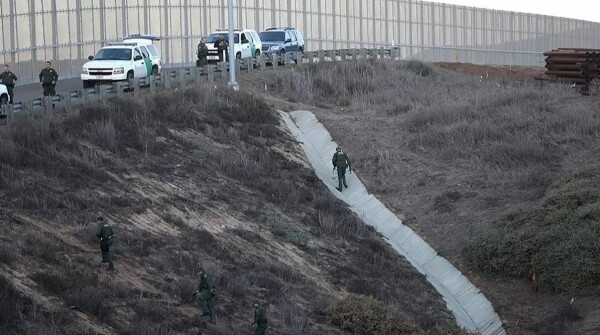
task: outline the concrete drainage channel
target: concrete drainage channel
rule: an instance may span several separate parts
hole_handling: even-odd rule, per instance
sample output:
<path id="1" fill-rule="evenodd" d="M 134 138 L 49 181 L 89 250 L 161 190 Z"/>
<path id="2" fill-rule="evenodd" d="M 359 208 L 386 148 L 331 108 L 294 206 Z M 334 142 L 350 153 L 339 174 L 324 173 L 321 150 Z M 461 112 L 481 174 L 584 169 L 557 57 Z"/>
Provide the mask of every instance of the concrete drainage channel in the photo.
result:
<path id="1" fill-rule="evenodd" d="M 488 300 L 465 276 L 432 248 L 418 235 L 405 225 L 375 197 L 369 193 L 355 174 L 346 176 L 350 187 L 341 193 L 335 189 L 336 181 L 331 172 L 331 157 L 337 145 L 332 139 L 326 129 L 311 112 L 301 111 L 288 113 L 279 112 L 287 126 L 302 146 L 317 175 L 334 194 L 343 201 L 368 224 L 374 227 L 386 238 L 388 243 L 400 254 L 406 258 L 434 287 L 443 296 L 448 308 L 456 318 L 458 325 L 471 332 L 484 335 L 494 335 L 505 334 L 501 321 Z"/>

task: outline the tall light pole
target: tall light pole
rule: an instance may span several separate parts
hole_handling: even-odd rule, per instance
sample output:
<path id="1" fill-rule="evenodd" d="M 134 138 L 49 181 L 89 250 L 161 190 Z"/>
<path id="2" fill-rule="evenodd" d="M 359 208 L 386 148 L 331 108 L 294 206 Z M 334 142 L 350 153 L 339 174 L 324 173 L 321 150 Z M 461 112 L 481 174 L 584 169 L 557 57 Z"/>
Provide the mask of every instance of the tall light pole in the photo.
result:
<path id="1" fill-rule="evenodd" d="M 228 36 L 229 44 L 228 52 L 229 56 L 229 76 L 230 80 L 228 84 L 230 88 L 236 91 L 239 90 L 239 86 L 236 81 L 235 74 L 235 62 L 236 64 L 234 45 L 234 33 L 233 10 L 233 0 L 228 0 L 228 14 L 229 32 Z"/>

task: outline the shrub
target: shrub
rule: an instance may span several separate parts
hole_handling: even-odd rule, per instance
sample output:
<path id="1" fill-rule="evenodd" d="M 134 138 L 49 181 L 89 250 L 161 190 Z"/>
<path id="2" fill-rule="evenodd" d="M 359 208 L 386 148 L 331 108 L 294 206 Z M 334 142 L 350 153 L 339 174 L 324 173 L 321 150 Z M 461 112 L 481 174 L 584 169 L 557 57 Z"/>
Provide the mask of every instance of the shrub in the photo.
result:
<path id="1" fill-rule="evenodd" d="M 300 247 L 305 247 L 310 239 L 309 234 L 284 221 L 280 219 L 268 219 L 267 224 L 274 235 L 281 237 L 286 241 Z"/>
<path id="2" fill-rule="evenodd" d="M 333 302 L 327 309 L 327 313 L 330 318 L 332 323 L 341 329 L 349 332 L 353 334 L 371 334 L 375 335 L 400 334 L 414 335 L 423 333 L 413 322 L 405 317 L 396 310 L 389 306 L 382 303 L 371 297 L 353 294 L 350 294 L 344 298 Z"/>
<path id="3" fill-rule="evenodd" d="M 425 77 L 426 77 L 432 74 L 433 70 L 431 66 L 421 61 L 417 60 L 409 60 L 402 63 L 402 68 L 406 70 L 414 73 L 420 76 Z"/>
<path id="4" fill-rule="evenodd" d="M 537 273 L 541 286 L 553 291 L 571 291 L 600 284 L 600 246 L 597 242 L 600 237 L 600 165 L 594 165 L 564 177 L 550 187 L 547 191 L 542 203 L 534 208 L 508 214 L 491 225 L 480 230 L 467 249 L 467 258 L 471 267 L 481 272 L 492 275 L 504 275 L 519 278 L 526 278 L 533 272 Z"/>

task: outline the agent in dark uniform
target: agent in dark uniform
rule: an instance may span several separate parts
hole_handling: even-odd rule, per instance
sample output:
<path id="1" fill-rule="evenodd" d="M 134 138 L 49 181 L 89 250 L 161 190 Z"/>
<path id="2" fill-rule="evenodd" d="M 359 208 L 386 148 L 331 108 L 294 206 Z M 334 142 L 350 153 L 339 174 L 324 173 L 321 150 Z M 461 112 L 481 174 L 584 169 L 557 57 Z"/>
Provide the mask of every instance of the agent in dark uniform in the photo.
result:
<path id="1" fill-rule="evenodd" d="M 51 66 L 51 62 L 47 60 L 46 64 L 46 68 L 42 69 L 39 75 L 39 80 L 42 85 L 43 89 L 43 96 L 53 96 L 57 94 L 55 89 L 58 78 L 58 74 Z"/>
<path id="2" fill-rule="evenodd" d="M 216 320 L 215 306 L 216 290 L 211 275 L 205 272 L 202 266 L 199 270 L 200 280 L 197 291 L 193 294 L 196 298 L 198 306 L 199 306 L 203 313 L 202 316 L 209 316 L 210 322 L 214 324 Z"/>
<path id="3" fill-rule="evenodd" d="M 342 151 L 341 147 L 337 147 L 332 159 L 332 162 L 334 170 L 337 169 L 338 181 L 339 186 L 337 188 L 341 193 L 342 189 L 342 185 L 347 188 L 348 187 L 345 178 L 346 168 L 348 168 L 351 174 L 352 170 L 350 161 L 347 155 Z"/>
<path id="4" fill-rule="evenodd" d="M 8 94 L 10 99 L 10 103 L 12 104 L 14 99 L 14 91 L 15 83 L 18 79 L 16 75 L 9 70 L 9 66 L 5 64 L 4 66 L 4 70 L 0 75 L 0 83 L 4 84 L 7 88 Z"/>
<path id="5" fill-rule="evenodd" d="M 109 223 L 104 221 L 103 217 L 97 217 L 98 229 L 96 235 L 100 241 L 100 247 L 102 254 L 102 263 L 108 263 L 108 270 L 114 270 L 114 266 L 110 252 L 110 247 L 113 243 L 114 233 L 112 228 Z"/>
<path id="6" fill-rule="evenodd" d="M 258 302 L 254 302 L 255 311 L 254 316 L 254 320 L 253 324 L 256 324 L 256 330 L 255 334 L 258 335 L 265 335 L 268 324 L 266 308 Z"/>

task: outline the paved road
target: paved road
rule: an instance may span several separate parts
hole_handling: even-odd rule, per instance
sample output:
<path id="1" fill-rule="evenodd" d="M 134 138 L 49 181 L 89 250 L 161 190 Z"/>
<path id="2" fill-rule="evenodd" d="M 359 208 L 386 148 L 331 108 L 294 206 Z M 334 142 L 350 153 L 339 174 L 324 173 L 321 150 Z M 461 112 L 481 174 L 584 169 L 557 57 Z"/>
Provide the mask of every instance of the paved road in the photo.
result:
<path id="1" fill-rule="evenodd" d="M 41 98 L 43 90 L 40 83 L 33 84 L 21 85 L 15 87 L 14 91 L 15 95 L 15 102 L 21 102 L 31 100 L 37 98 Z M 71 79 L 67 79 L 59 80 L 56 88 L 57 94 L 64 94 L 81 89 L 83 88 L 81 80 L 78 78 Z"/>

